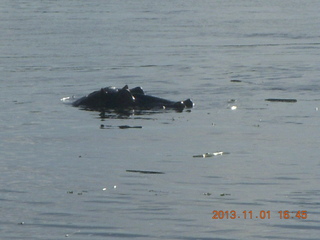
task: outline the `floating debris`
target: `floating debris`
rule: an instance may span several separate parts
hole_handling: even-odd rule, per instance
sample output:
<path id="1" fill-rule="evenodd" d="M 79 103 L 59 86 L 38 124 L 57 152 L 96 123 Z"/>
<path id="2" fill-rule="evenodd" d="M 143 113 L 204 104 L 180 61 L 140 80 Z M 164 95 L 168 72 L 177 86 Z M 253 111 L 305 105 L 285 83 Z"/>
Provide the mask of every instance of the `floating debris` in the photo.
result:
<path id="1" fill-rule="evenodd" d="M 208 193 L 203 193 L 203 195 L 208 196 L 212 195 L 212 193 L 206 192 Z"/>
<path id="2" fill-rule="evenodd" d="M 220 196 L 230 196 L 232 194 L 225 193 L 221 193 Z"/>
<path id="3" fill-rule="evenodd" d="M 141 126 L 135 126 L 123 125 L 117 126 L 107 125 L 101 124 L 100 127 L 100 129 L 109 129 L 118 128 L 122 129 L 135 128 L 140 129 L 143 127 Z"/>
<path id="4" fill-rule="evenodd" d="M 230 99 L 226 102 L 230 103 L 234 103 L 238 100 L 234 99 Z"/>
<path id="5" fill-rule="evenodd" d="M 230 80 L 230 82 L 239 83 L 243 81 L 239 80 L 233 79 L 235 80 Z"/>
<path id="6" fill-rule="evenodd" d="M 276 102 L 297 102 L 297 99 L 284 99 L 272 98 L 268 98 L 270 99 L 265 99 L 265 101 Z"/>
<path id="7" fill-rule="evenodd" d="M 104 191 L 108 190 L 108 188 L 106 187 L 105 187 L 101 190 Z M 113 189 L 116 189 L 118 187 L 115 185 L 114 184 Z M 109 188 L 109 189 L 110 189 L 111 188 Z"/>
<path id="8" fill-rule="evenodd" d="M 121 125 L 117 127 L 121 128 L 119 129 L 123 129 L 134 128 L 142 128 L 142 126 L 133 126 L 125 125 Z"/>
<path id="9" fill-rule="evenodd" d="M 81 194 L 86 193 L 89 191 L 83 190 L 79 192 L 78 191 L 77 195 L 83 195 Z M 74 194 L 74 191 L 70 190 L 72 191 L 67 191 L 67 194 Z"/>
<path id="10" fill-rule="evenodd" d="M 126 170 L 126 172 L 138 173 L 145 174 L 164 174 L 164 172 L 153 171 L 149 171 L 137 170 Z"/>
<path id="11" fill-rule="evenodd" d="M 228 154 L 230 153 L 226 152 L 219 151 L 219 152 L 210 153 L 206 153 L 199 155 L 195 155 L 192 157 L 197 158 L 206 158 L 216 156 Z"/>

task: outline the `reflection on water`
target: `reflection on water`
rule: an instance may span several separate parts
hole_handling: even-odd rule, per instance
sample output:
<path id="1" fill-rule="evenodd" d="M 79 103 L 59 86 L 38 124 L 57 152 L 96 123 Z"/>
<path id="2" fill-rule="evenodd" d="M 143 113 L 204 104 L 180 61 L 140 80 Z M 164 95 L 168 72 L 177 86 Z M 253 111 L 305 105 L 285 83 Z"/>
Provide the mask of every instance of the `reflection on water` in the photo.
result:
<path id="1" fill-rule="evenodd" d="M 91 112 L 97 112 L 99 117 L 101 120 L 112 119 L 137 119 L 150 120 L 154 120 L 158 119 L 156 118 L 158 114 L 163 114 L 177 112 L 175 113 L 180 113 L 183 111 L 170 109 L 169 110 L 165 109 L 153 109 L 149 110 L 129 109 L 106 109 L 98 111 L 96 110 L 98 109 L 82 108 L 82 107 L 79 109 Z M 193 110 L 185 110 L 185 112 L 190 112 Z"/>
<path id="2" fill-rule="evenodd" d="M 144 110 L 124 109 L 118 109 L 116 110 L 109 110 L 101 111 L 99 114 L 99 115 L 102 120 L 105 119 L 126 119 L 131 118 L 138 119 L 153 120 L 157 118 L 151 116 L 158 114 L 166 112 L 163 110 Z M 89 109 L 85 109 L 83 110 L 87 110 Z"/>

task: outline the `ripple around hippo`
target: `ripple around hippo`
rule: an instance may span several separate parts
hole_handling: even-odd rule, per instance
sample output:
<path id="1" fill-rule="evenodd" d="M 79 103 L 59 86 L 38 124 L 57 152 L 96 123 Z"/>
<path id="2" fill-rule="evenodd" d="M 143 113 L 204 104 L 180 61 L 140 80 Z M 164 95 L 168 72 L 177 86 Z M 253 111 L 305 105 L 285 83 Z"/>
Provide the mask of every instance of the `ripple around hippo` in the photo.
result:
<path id="1" fill-rule="evenodd" d="M 88 95 L 78 99 L 71 104 L 76 107 L 81 107 L 88 110 L 101 111 L 111 109 L 121 110 L 134 109 L 140 110 L 161 109 L 172 109 L 178 111 L 182 111 L 186 108 L 191 108 L 195 105 L 190 98 L 184 101 L 172 101 L 165 99 L 148 95 L 146 95 L 141 87 L 137 87 L 129 89 L 127 85 L 122 88 L 108 87 L 93 92 Z"/>

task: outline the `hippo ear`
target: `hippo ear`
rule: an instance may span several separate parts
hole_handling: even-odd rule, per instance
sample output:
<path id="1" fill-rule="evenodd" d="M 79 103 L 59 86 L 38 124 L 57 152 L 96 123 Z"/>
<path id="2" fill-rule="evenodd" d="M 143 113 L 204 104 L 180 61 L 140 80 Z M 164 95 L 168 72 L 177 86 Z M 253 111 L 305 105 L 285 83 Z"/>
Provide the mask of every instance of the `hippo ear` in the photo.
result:
<path id="1" fill-rule="evenodd" d="M 106 95 L 106 90 L 103 88 L 101 88 L 100 91 L 100 95 Z"/>
<path id="2" fill-rule="evenodd" d="M 129 89 L 128 85 L 126 85 L 121 89 L 124 90 L 128 90 Z"/>
<path id="3" fill-rule="evenodd" d="M 184 101 L 183 102 L 187 108 L 193 108 L 194 106 L 194 104 L 192 100 L 190 99 L 188 99 Z"/>
<path id="4" fill-rule="evenodd" d="M 117 102 L 117 106 L 122 107 L 130 107 L 134 105 L 135 99 L 134 97 L 128 89 L 123 88 L 118 92 L 116 102 Z"/>

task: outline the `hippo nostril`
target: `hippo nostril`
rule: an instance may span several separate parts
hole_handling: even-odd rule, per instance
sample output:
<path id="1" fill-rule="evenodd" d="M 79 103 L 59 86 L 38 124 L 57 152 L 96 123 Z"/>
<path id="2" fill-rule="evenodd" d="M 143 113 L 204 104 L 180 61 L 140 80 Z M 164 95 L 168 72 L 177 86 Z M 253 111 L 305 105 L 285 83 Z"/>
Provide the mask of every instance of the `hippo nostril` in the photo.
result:
<path id="1" fill-rule="evenodd" d="M 188 99 L 183 102 L 187 108 L 193 108 L 194 104 L 192 100 L 190 99 Z"/>

